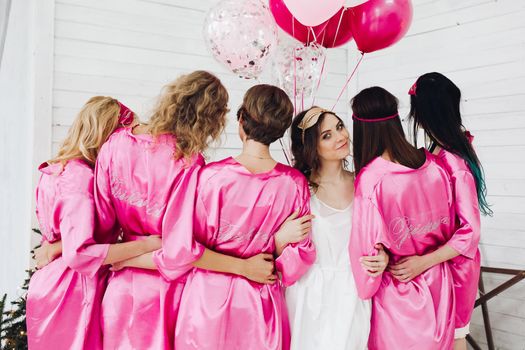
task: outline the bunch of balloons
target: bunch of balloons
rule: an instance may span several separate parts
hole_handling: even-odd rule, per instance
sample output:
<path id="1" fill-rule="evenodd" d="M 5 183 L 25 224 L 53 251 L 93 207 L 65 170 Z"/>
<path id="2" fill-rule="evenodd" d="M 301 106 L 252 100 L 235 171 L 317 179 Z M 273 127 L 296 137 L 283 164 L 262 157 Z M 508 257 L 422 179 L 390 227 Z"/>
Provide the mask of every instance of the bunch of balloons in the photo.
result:
<path id="1" fill-rule="evenodd" d="M 340 46 L 354 38 L 359 50 L 364 53 L 368 53 L 389 47 L 400 40 L 409 29 L 412 19 L 412 5 L 410 0 L 371 0 L 365 1 L 353 7 L 345 7 L 345 0 L 269 0 L 270 8 L 277 24 L 286 32 L 301 42 L 306 44 L 315 40 L 325 47 L 330 48 Z"/>
<path id="2" fill-rule="evenodd" d="M 364 54 L 387 48 L 400 40 L 407 32 L 411 24 L 413 12 L 411 0 L 269 0 L 269 5 L 264 0 L 221 0 L 207 15 L 204 27 L 205 40 L 214 57 L 240 77 L 250 79 L 259 77 L 273 54 L 273 71 L 279 84 L 292 97 L 303 96 L 311 96 L 318 86 L 325 66 L 326 56 L 325 50 L 343 45 L 354 39 L 359 51 Z M 285 32 L 297 40 L 292 43 L 286 42 L 279 44 L 276 24 Z"/>

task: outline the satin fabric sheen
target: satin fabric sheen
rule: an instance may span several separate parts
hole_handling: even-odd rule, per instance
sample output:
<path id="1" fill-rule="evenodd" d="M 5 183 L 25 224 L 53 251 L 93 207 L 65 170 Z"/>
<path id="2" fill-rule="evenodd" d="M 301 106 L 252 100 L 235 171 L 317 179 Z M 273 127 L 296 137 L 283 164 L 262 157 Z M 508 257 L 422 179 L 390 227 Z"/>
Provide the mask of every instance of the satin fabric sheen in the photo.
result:
<path id="1" fill-rule="evenodd" d="M 197 349 L 202 350 L 269 349 L 276 350 L 289 348 L 290 335 L 283 286 L 291 285 L 305 273 L 315 259 L 315 250 L 309 236 L 299 243 L 288 245 L 276 260 L 276 268 L 281 275 L 281 282 L 270 285 L 256 283 L 239 276 L 212 272 L 196 268 L 188 275 L 181 302 L 175 337 L 177 350 Z M 199 178 L 194 225 L 195 239 L 210 249 L 222 253 L 243 258 L 247 258 L 263 252 L 272 254 L 275 248 L 274 235 L 281 225 L 296 209 L 300 209 L 300 217 L 310 212 L 307 180 L 297 170 L 279 163 L 275 168 L 265 173 L 254 175 L 231 157 L 204 167 Z"/>
<path id="2" fill-rule="evenodd" d="M 36 212 L 42 234 L 42 240 L 49 242 L 62 241 L 63 251 L 62 255 L 43 268 L 34 273 L 29 284 L 26 309 L 26 321 L 29 348 L 33 350 L 64 349 L 102 349 L 102 341 L 100 323 L 100 306 L 105 284 L 106 270 L 99 268 L 107 255 L 108 244 L 95 244 L 93 237 L 95 226 L 95 207 L 93 197 L 93 169 L 81 160 L 71 160 L 63 167 L 59 162 L 51 165 L 45 163 L 40 166 L 41 175 L 36 191 Z"/>
<path id="3" fill-rule="evenodd" d="M 480 253 L 478 246 L 480 239 L 480 215 L 475 180 L 466 162 L 458 156 L 441 149 L 437 157 L 441 165 L 449 174 L 454 194 L 454 203 L 456 214 L 456 231 L 447 244 L 453 248 L 461 254 L 449 262 L 454 283 L 454 288 L 456 300 L 455 328 L 462 328 L 469 324 L 477 295 L 480 270 Z"/>
<path id="4" fill-rule="evenodd" d="M 426 162 L 418 169 L 413 169 L 391 162 L 379 157 L 370 162 L 357 176 L 352 231 L 349 247 L 350 260 L 360 298 L 373 300 L 370 338 L 368 345 L 370 350 L 404 350 L 411 349 L 440 350 L 452 349 L 454 337 L 454 326 L 455 304 L 452 273 L 448 262 L 438 264 L 406 283 L 397 281 L 388 271 L 377 277 L 369 277 L 358 261 L 361 256 L 378 254 L 373 245 L 380 242 L 391 252 L 391 262 L 395 263 L 405 256 L 422 255 L 433 251 L 447 243 L 456 231 L 453 195 L 448 174 L 438 164 L 434 156 L 426 151 Z"/>
<path id="5" fill-rule="evenodd" d="M 192 241 L 192 221 L 198 172 L 204 161 L 201 155 L 190 160 L 174 159 L 175 141 L 173 136 L 165 134 L 154 137 L 150 135 L 134 135 L 129 127 L 114 133 L 101 149 L 96 165 L 95 196 L 97 212 L 97 240 L 114 243 L 122 232 L 123 241 L 140 239 L 150 234 L 162 235 L 163 245 L 170 244 L 174 246 L 170 254 L 166 254 L 163 248 L 155 253 L 155 261 L 160 271 L 127 268 L 111 274 L 102 304 L 102 317 L 104 349 L 173 349 L 175 325 L 185 274 L 190 268 L 192 262 L 201 255 L 204 249 Z"/>

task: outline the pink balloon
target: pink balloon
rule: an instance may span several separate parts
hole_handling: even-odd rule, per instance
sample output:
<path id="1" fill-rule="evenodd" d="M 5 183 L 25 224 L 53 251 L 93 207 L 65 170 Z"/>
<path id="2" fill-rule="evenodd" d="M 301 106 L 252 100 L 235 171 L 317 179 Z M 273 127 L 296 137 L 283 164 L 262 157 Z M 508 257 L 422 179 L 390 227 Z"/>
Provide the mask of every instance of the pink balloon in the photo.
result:
<path id="1" fill-rule="evenodd" d="M 335 14 L 343 7 L 345 0 L 283 0 L 289 10 L 298 21 L 304 25 L 309 26 L 317 26 L 331 18 Z"/>
<path id="2" fill-rule="evenodd" d="M 313 40 L 313 36 L 309 28 L 301 23 L 295 19 L 282 0 L 270 0 L 269 3 L 271 12 L 275 20 L 278 25 L 282 29 L 287 33 L 302 43 L 307 44 Z"/>
<path id="3" fill-rule="evenodd" d="M 336 14 L 325 23 L 325 28 L 323 29 L 316 27 L 315 31 L 318 43 L 327 48 L 331 48 L 340 46 L 350 41 L 353 37 L 350 25 L 350 20 L 351 12 L 349 8 L 341 8 Z"/>
<path id="4" fill-rule="evenodd" d="M 287 33 L 302 43 L 307 45 L 315 41 L 327 48 L 337 47 L 344 44 L 352 39 L 351 29 L 349 23 L 349 19 L 350 13 L 349 9 L 342 8 L 331 18 L 327 21 L 315 27 L 309 27 L 302 24 L 296 20 L 286 6 L 283 0 L 270 0 L 269 3 L 271 11 L 277 24 Z"/>
<path id="5" fill-rule="evenodd" d="M 350 24 L 358 49 L 364 53 L 368 53 L 389 47 L 400 40 L 407 32 L 411 24 L 413 13 L 412 5 L 410 0 L 370 0 L 358 6 L 350 8 Z"/>

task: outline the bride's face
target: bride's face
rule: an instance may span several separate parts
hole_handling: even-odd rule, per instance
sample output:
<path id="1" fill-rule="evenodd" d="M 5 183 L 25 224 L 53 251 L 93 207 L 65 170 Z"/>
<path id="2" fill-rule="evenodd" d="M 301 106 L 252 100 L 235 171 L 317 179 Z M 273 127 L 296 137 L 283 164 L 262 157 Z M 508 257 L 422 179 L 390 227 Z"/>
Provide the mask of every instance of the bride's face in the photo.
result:
<path id="1" fill-rule="evenodd" d="M 350 155 L 350 141 L 349 132 L 342 121 L 332 114 L 327 113 L 321 123 L 320 127 L 318 144 L 317 149 L 318 154 L 321 159 L 330 161 L 333 160 L 342 160 Z"/>

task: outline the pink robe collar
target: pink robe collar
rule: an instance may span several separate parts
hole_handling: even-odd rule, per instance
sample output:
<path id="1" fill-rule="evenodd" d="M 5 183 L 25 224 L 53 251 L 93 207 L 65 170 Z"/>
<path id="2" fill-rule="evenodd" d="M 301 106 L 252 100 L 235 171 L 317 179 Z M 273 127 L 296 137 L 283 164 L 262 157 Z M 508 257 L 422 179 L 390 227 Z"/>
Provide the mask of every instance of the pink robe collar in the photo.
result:
<path id="1" fill-rule="evenodd" d="M 224 164 L 227 164 L 235 166 L 237 171 L 240 173 L 254 177 L 263 177 L 261 178 L 268 177 L 276 176 L 281 175 L 285 167 L 282 163 L 277 162 L 273 169 L 265 172 L 255 174 L 251 172 L 244 166 L 240 163 L 233 157 L 231 156 L 223 160 Z"/>

